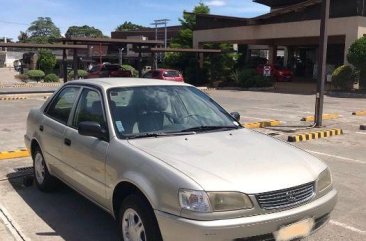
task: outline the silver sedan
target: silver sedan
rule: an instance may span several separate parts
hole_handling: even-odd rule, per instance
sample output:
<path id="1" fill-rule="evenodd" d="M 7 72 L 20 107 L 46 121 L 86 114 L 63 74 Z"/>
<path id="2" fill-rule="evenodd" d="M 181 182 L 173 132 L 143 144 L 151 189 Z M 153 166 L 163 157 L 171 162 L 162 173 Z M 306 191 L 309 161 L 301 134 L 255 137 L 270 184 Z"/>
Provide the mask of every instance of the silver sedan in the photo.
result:
<path id="1" fill-rule="evenodd" d="M 40 108 L 31 110 L 28 117 L 25 142 L 33 157 L 35 182 L 39 189 L 46 192 L 56 190 L 59 180 L 65 183 L 108 212 L 117 220 L 122 241 L 153 241 L 170 240 L 174 241 L 229 240 L 271 240 L 284 241 L 305 238 L 326 224 L 336 203 L 337 193 L 333 187 L 330 170 L 324 163 L 307 153 L 280 141 L 254 131 L 243 128 L 239 123 L 240 115 L 236 113 L 229 114 L 206 94 L 187 84 L 159 80 L 141 79 L 112 79 L 70 81 L 62 87 Z"/>

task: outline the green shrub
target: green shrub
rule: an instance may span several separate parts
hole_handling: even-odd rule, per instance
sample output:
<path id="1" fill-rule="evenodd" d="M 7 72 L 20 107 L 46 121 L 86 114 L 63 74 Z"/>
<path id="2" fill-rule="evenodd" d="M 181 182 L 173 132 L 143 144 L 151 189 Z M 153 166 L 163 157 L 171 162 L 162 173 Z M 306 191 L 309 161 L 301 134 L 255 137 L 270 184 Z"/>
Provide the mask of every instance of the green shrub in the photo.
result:
<path id="1" fill-rule="evenodd" d="M 360 88 L 365 89 L 366 89 L 366 37 L 362 37 L 354 42 L 351 46 L 348 51 L 347 58 L 349 63 L 351 64 L 360 71 L 359 76 L 359 78 Z"/>
<path id="2" fill-rule="evenodd" d="M 29 79 L 37 81 L 37 82 L 43 79 L 45 75 L 45 73 L 41 70 L 29 70 L 26 74 L 29 78 Z"/>
<path id="3" fill-rule="evenodd" d="M 122 65 L 122 67 L 121 65 L 122 69 L 131 71 L 132 77 L 138 77 L 139 75 L 138 71 L 132 66 L 130 65 Z"/>
<path id="4" fill-rule="evenodd" d="M 88 72 L 82 69 L 78 69 L 77 72 L 77 78 L 80 79 L 84 79 L 88 74 Z M 74 78 L 74 72 L 72 69 L 68 74 L 68 80 L 73 80 Z"/>
<path id="5" fill-rule="evenodd" d="M 55 74 L 49 74 L 45 76 L 44 81 L 45 82 L 59 82 L 59 76 L 58 76 Z"/>
<path id="6" fill-rule="evenodd" d="M 339 67 L 333 72 L 332 77 L 332 84 L 334 88 L 344 90 L 349 90 L 353 89 L 354 78 L 353 73 L 354 73 L 353 68 L 347 65 L 344 65 Z"/>
<path id="7" fill-rule="evenodd" d="M 50 50 L 46 49 L 43 49 L 39 51 L 38 65 L 40 70 L 44 71 L 47 74 L 52 73 L 53 70 L 57 62 L 56 57 Z"/>
<path id="8" fill-rule="evenodd" d="M 256 73 L 257 72 L 253 69 L 245 69 L 240 71 L 236 71 L 231 75 L 231 79 L 242 88 L 264 87 L 268 87 L 273 86 L 273 83 L 269 77 L 265 77 Z"/>
<path id="9" fill-rule="evenodd" d="M 28 75 L 24 74 L 17 74 L 16 76 L 15 74 L 15 78 L 24 82 L 27 82 L 28 78 L 29 79 Z"/>

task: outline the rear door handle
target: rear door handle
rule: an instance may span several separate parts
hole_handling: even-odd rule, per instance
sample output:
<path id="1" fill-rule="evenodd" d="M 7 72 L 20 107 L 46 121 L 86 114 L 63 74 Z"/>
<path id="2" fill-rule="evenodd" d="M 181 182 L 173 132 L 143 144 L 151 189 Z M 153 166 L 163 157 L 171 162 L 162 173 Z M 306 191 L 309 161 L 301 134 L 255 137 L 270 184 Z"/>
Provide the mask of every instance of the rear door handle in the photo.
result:
<path id="1" fill-rule="evenodd" d="M 40 124 L 39 129 L 42 133 L 44 129 L 44 127 L 45 126 L 41 125 Z"/>
<path id="2" fill-rule="evenodd" d="M 68 146 L 71 146 L 71 140 L 67 138 L 64 139 L 64 144 Z"/>

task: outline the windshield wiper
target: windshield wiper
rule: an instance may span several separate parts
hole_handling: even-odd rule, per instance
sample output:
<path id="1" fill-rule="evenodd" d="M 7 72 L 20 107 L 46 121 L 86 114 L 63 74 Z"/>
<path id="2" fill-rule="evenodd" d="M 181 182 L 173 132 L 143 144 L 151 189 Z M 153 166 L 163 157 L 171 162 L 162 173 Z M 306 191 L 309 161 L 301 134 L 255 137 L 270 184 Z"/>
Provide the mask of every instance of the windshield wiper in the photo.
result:
<path id="1" fill-rule="evenodd" d="M 237 129 L 240 127 L 238 126 L 198 126 L 196 127 L 189 128 L 187 129 L 181 130 L 181 132 L 200 132 L 216 130 L 228 130 Z"/>
<path id="2" fill-rule="evenodd" d="M 140 138 L 157 137 L 173 136 L 180 135 L 186 135 L 195 134 L 195 132 L 191 131 L 187 131 L 183 133 L 181 132 L 149 132 L 145 133 L 137 134 L 126 136 L 127 139 L 136 139 Z"/>

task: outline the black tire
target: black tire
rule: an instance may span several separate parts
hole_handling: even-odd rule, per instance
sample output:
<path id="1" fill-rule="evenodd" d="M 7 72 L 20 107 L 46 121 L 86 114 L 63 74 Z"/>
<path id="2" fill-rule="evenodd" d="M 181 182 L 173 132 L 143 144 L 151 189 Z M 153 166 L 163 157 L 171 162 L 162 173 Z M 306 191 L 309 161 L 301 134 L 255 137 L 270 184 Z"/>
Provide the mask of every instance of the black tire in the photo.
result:
<path id="1" fill-rule="evenodd" d="M 58 180 L 49 173 L 43 154 L 40 149 L 41 148 L 36 148 L 32 156 L 33 160 L 33 167 L 34 181 L 39 190 L 43 192 L 51 192 L 56 190 L 58 186 Z M 36 169 L 36 161 L 41 161 L 36 158 L 40 158 L 44 168 L 43 179 L 43 180 L 40 179 Z"/>
<path id="2" fill-rule="evenodd" d="M 126 211 L 131 210 L 135 211 L 140 219 L 144 228 L 144 232 L 146 239 L 145 241 L 163 241 L 161 236 L 159 227 L 154 213 L 151 207 L 147 202 L 144 197 L 135 194 L 131 194 L 124 199 L 121 205 L 119 210 L 118 223 L 118 228 L 120 236 L 122 241 L 126 241 L 123 234 L 123 221 L 124 223 L 123 217 Z"/>

